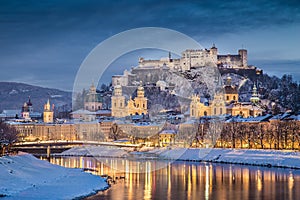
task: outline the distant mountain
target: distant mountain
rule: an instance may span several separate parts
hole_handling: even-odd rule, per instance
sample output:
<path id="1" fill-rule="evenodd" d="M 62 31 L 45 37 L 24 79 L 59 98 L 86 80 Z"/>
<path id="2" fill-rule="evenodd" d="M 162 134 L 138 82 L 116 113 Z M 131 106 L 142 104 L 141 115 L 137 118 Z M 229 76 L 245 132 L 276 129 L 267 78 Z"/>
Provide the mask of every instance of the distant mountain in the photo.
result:
<path id="1" fill-rule="evenodd" d="M 43 106 L 49 98 L 51 104 L 54 104 L 56 111 L 67 111 L 71 110 L 72 93 L 70 92 L 62 91 L 57 89 L 45 88 L 22 83 L 10 82 L 0 82 L 0 113 L 5 109 L 21 109 L 25 101 L 27 103 L 29 96 L 33 105 L 33 110 L 37 112 L 43 112 Z"/>

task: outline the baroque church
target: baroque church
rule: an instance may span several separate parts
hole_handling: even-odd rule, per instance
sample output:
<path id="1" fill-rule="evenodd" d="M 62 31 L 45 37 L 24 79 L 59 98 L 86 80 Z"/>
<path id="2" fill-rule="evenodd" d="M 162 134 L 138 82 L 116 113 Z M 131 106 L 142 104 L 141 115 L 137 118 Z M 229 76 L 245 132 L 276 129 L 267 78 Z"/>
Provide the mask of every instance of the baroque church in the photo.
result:
<path id="1" fill-rule="evenodd" d="M 85 110 L 87 110 L 93 112 L 97 111 L 102 109 L 102 98 L 100 94 L 96 91 L 96 88 L 93 82 L 92 85 L 90 87 L 89 91 L 84 100 L 84 106 Z"/>
<path id="2" fill-rule="evenodd" d="M 224 89 L 224 94 L 220 93 L 216 93 L 212 101 L 210 102 L 201 102 L 199 95 L 194 95 L 191 97 L 190 110 L 190 117 L 198 118 L 205 116 L 214 116 L 228 114 L 234 116 L 248 117 L 252 116 L 254 117 L 262 115 L 264 110 L 260 108 L 258 104 L 260 100 L 257 91 L 256 85 L 254 83 L 251 99 L 250 97 L 250 102 L 239 102 L 239 96 L 237 87 L 231 84 L 231 79 L 232 78 L 228 77 L 225 84 Z"/>
<path id="3" fill-rule="evenodd" d="M 148 110 L 147 109 L 147 98 L 145 97 L 144 90 L 144 89 L 141 82 L 139 87 L 138 85 L 137 92 L 137 96 L 133 100 L 131 96 L 127 102 L 126 104 L 125 100 L 125 96 L 122 93 L 122 86 L 118 84 L 114 87 L 114 91 L 112 96 L 111 99 L 111 106 L 112 116 L 115 117 L 119 117 L 119 118 L 128 116 L 138 114 L 138 115 L 147 114 Z"/>

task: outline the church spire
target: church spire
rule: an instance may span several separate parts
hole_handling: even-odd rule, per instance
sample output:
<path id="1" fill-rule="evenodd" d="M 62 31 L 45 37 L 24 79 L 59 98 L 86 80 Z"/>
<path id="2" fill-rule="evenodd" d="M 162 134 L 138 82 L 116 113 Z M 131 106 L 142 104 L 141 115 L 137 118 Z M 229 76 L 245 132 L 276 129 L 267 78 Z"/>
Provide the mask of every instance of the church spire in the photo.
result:
<path id="1" fill-rule="evenodd" d="M 255 104 L 256 103 L 258 103 L 260 99 L 259 98 L 259 94 L 258 96 L 256 84 L 254 84 L 252 91 L 252 97 L 251 95 L 250 101 Z"/>
<path id="2" fill-rule="evenodd" d="M 44 105 L 43 120 L 45 123 L 53 123 L 53 110 L 51 110 L 50 100 L 48 99 L 46 104 Z"/>
<path id="3" fill-rule="evenodd" d="M 46 104 L 44 106 L 44 111 L 51 111 L 50 100 L 48 99 Z"/>

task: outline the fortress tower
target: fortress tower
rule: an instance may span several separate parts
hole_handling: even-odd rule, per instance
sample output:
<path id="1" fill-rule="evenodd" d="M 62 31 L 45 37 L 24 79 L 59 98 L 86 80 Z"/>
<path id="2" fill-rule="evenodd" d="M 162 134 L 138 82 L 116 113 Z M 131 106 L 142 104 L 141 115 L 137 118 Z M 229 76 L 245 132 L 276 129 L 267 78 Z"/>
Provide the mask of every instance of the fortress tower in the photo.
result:
<path id="1" fill-rule="evenodd" d="M 240 54 L 242 65 L 242 67 L 247 67 L 248 66 L 247 61 L 247 50 L 245 49 L 239 49 L 238 52 L 239 56 Z"/>
<path id="2" fill-rule="evenodd" d="M 215 62 L 213 63 L 217 63 L 218 59 L 217 57 L 218 53 L 218 49 L 214 46 L 216 45 L 214 43 L 213 45 L 210 49 L 210 54 L 212 58 L 212 60 Z"/>

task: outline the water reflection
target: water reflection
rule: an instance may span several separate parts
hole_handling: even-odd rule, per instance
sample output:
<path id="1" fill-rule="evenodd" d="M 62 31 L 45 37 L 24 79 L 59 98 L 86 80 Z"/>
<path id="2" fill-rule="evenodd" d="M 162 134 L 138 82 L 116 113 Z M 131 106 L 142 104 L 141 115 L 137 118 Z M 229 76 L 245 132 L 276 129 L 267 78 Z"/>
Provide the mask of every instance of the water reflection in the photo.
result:
<path id="1" fill-rule="evenodd" d="M 204 199 L 208 200 L 213 199 L 289 199 L 300 199 L 300 190 L 296 189 L 300 187 L 300 170 L 296 170 L 235 165 L 204 163 L 174 162 L 164 168 L 154 171 L 152 171 L 156 166 L 162 164 L 157 161 L 141 161 L 139 162 L 131 160 L 115 159 L 107 159 L 100 161 L 90 157 L 63 157 L 61 158 L 52 158 L 51 162 L 65 167 L 89 169 L 93 173 L 99 175 L 107 174 L 115 178 L 124 176 L 125 180 L 117 179 L 117 184 L 113 185 L 109 190 L 102 192 L 95 196 L 88 199 L 185 199 Z"/>

